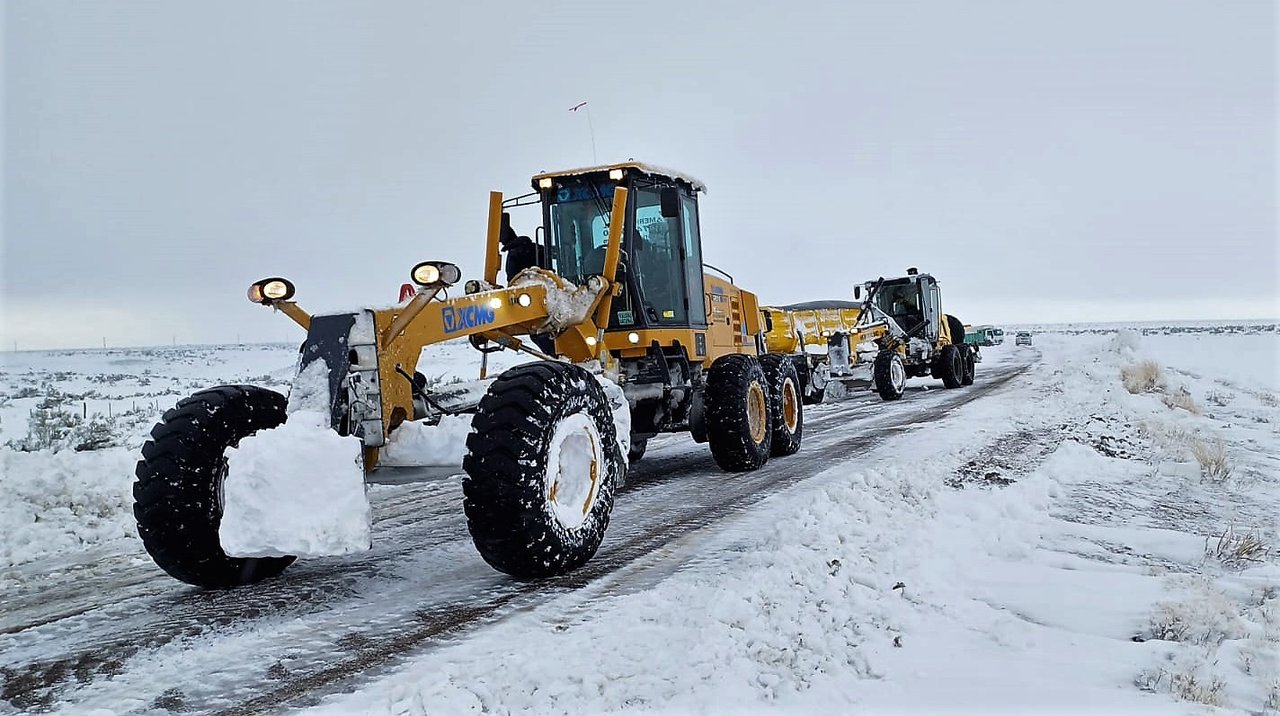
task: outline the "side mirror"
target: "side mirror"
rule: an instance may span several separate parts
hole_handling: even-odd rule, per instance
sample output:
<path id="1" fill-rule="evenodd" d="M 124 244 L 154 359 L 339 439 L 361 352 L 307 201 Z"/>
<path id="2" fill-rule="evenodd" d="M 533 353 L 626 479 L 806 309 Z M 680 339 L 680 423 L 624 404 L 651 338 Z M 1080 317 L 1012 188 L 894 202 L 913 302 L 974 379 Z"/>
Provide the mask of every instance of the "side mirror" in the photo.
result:
<path id="1" fill-rule="evenodd" d="M 861 285 L 855 285 L 853 289 L 853 295 L 856 301 L 861 299 Z"/>
<path id="2" fill-rule="evenodd" d="M 661 214 L 664 219 L 679 218 L 680 200 L 680 193 L 678 189 L 674 187 L 667 187 L 660 190 L 660 196 Z"/>

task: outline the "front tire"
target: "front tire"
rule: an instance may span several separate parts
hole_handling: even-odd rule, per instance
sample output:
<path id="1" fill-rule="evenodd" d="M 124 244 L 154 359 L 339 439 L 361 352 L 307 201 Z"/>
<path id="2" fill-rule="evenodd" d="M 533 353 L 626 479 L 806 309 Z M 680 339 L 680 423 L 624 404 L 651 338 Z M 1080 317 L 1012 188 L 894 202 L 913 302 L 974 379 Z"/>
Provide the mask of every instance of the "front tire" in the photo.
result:
<path id="1" fill-rule="evenodd" d="M 796 453 L 801 447 L 803 428 L 803 414 L 800 382 L 793 361 L 785 356 L 768 354 L 760 357 L 759 361 L 769 390 L 772 435 L 771 456 L 786 456 Z"/>
<path id="2" fill-rule="evenodd" d="M 541 578 L 565 574 L 587 562 L 596 553 L 608 525 L 615 489 L 623 477 L 622 459 L 611 410 L 602 388 L 593 376 L 578 366 L 552 360 L 512 367 L 496 379 L 480 403 L 466 442 L 468 451 L 462 464 L 467 475 L 463 482 L 464 508 L 473 542 L 484 560 L 496 569 L 519 578 Z"/>
<path id="3" fill-rule="evenodd" d="M 226 473 L 225 450 L 258 431 L 274 428 L 286 422 L 287 397 L 257 386 L 220 386 L 195 393 L 165 413 L 142 449 L 143 459 L 136 465 L 134 490 L 134 512 L 143 545 L 159 567 L 178 580 L 203 588 L 227 588 L 245 585 L 278 575 L 294 561 L 295 557 L 237 558 L 228 556 L 221 547 L 218 533 L 223 511 L 221 492 Z"/>
<path id="4" fill-rule="evenodd" d="M 902 357 L 896 350 L 886 349 L 878 352 L 873 365 L 873 382 L 876 390 L 884 401 L 889 401 L 901 399 L 905 391 L 906 372 Z"/>
<path id="5" fill-rule="evenodd" d="M 729 354 L 716 360 L 708 372 L 705 392 L 707 437 L 714 460 L 724 470 L 731 472 L 753 471 L 764 465 L 770 455 L 773 434 L 767 382 L 760 364 L 755 358 L 740 354 Z"/>

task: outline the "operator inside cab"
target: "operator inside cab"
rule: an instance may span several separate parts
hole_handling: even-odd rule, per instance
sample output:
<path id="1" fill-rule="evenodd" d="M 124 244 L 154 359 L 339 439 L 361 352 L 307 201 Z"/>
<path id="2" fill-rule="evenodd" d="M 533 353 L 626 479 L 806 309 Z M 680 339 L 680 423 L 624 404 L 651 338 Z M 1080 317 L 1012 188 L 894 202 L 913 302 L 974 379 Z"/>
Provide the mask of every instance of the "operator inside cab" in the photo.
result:
<path id="1" fill-rule="evenodd" d="M 888 287 L 886 299 L 883 305 L 887 304 L 889 313 L 904 331 L 910 331 L 923 322 L 923 315 L 920 309 L 918 293 L 914 282 L 901 285 Z"/>

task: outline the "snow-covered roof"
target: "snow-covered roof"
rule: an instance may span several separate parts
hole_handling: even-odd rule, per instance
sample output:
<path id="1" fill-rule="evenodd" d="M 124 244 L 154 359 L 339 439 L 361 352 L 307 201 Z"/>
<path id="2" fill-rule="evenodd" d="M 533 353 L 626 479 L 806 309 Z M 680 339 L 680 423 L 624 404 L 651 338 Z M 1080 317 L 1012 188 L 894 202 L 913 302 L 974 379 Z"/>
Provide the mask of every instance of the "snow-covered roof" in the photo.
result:
<path id="1" fill-rule="evenodd" d="M 540 173 L 534 176 L 532 180 L 533 185 L 536 189 L 539 179 L 582 175 L 607 172 L 613 169 L 628 169 L 635 170 L 648 175 L 666 177 L 688 183 L 695 191 L 708 192 L 705 184 L 697 178 L 685 173 L 665 167 L 643 162 L 628 161 L 619 163 Z"/>

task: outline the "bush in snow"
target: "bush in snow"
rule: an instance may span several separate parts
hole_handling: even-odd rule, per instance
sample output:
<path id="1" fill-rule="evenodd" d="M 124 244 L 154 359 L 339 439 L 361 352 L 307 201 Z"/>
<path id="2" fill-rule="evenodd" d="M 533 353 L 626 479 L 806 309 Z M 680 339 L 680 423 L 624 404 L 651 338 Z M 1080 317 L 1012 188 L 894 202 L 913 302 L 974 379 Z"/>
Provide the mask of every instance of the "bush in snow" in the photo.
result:
<path id="1" fill-rule="evenodd" d="M 1216 391 L 1211 391 L 1206 396 L 1206 401 L 1213 405 L 1220 407 L 1224 407 L 1228 405 L 1234 397 L 1231 393 Z"/>
<path id="2" fill-rule="evenodd" d="M 102 449 L 120 444 L 120 439 L 115 433 L 115 427 L 111 421 L 99 414 L 95 414 L 86 421 L 82 422 L 73 429 L 68 442 L 77 451 L 85 451 Z"/>
<path id="3" fill-rule="evenodd" d="M 125 437 L 154 422 L 158 408 L 153 404 L 148 408 L 137 408 L 107 416 L 96 413 L 86 419 L 76 412 L 66 408 L 65 395 L 58 394 L 46 397 L 29 413 L 27 434 L 22 438 L 7 441 L 6 446 L 20 452 L 33 452 L 43 450 L 58 451 L 68 449 L 79 451 L 90 451 L 123 445 L 129 442 Z"/>
<path id="4" fill-rule="evenodd" d="M 57 449 L 63 447 L 81 421 L 79 415 L 65 410 L 59 397 L 51 396 L 41 401 L 30 413 L 28 421 L 28 434 L 23 438 L 7 442 L 10 448 L 23 452 L 31 452 L 46 449 Z"/>
<path id="5" fill-rule="evenodd" d="M 1244 534 L 1237 534 L 1233 527 L 1229 527 L 1226 531 L 1220 535 L 1216 541 L 1206 537 L 1205 546 L 1205 556 L 1214 558 L 1229 566 L 1236 566 L 1251 562 L 1261 562 L 1271 553 L 1271 548 L 1258 533 L 1251 531 Z"/>
<path id="6" fill-rule="evenodd" d="M 1169 693 L 1182 700 L 1213 706 L 1220 706 L 1223 702 L 1223 691 L 1226 685 L 1225 681 L 1212 673 L 1208 673 L 1203 664 L 1194 663 L 1179 667 L 1170 664 L 1169 668 L 1157 668 L 1143 671 L 1134 680 L 1135 685 L 1141 690 L 1153 693 Z"/>
<path id="7" fill-rule="evenodd" d="M 33 386 L 24 386 L 14 393 L 13 398 L 18 399 L 40 397 L 42 394 L 41 390 Z"/>
<path id="8" fill-rule="evenodd" d="M 1171 673 L 1171 687 L 1172 693 L 1181 699 L 1211 706 L 1220 706 L 1223 702 L 1222 694 L 1226 682 L 1212 674 L 1202 674 L 1200 669 L 1192 669 L 1185 671 Z"/>
<path id="9" fill-rule="evenodd" d="M 1184 601 L 1159 603 L 1149 619 L 1148 627 L 1144 634 L 1146 638 L 1183 643 L 1214 649 L 1229 639 L 1239 639 L 1248 636 L 1235 606 L 1221 594 L 1205 584 L 1200 586 L 1192 597 Z"/>
<path id="10" fill-rule="evenodd" d="M 1280 713 L 1280 680 L 1272 682 L 1268 691 L 1266 700 L 1263 705 L 1264 709 L 1264 713 L 1272 714 L 1273 713 Z"/>
<path id="11" fill-rule="evenodd" d="M 1203 476 L 1218 483 L 1230 477 L 1234 469 L 1228 458 L 1224 444 L 1219 438 L 1209 442 L 1197 439 L 1190 444 L 1192 454 L 1201 467 L 1201 471 Z"/>
<path id="12" fill-rule="evenodd" d="M 1175 393 L 1166 393 L 1161 397 L 1166 406 L 1172 409 L 1182 409 L 1194 415 L 1199 415 L 1203 412 L 1201 407 L 1184 388 Z"/>
<path id="13" fill-rule="evenodd" d="M 1134 394 L 1153 392 L 1158 389 L 1162 376 L 1160 365 L 1151 360 L 1145 360 L 1133 365 L 1122 368 L 1121 375 L 1124 386 L 1129 393 Z"/>

